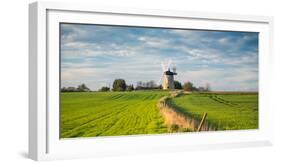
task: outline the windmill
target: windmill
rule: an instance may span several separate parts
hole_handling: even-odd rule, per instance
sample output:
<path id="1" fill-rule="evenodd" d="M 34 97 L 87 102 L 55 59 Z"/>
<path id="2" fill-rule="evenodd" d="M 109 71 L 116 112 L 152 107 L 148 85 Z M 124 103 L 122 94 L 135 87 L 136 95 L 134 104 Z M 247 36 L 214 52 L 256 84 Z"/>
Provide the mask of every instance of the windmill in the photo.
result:
<path id="1" fill-rule="evenodd" d="M 177 75 L 176 71 L 176 67 L 175 64 L 172 64 L 172 60 L 171 61 L 170 59 L 166 65 L 162 62 L 161 64 L 162 68 L 162 75 L 158 83 L 160 83 L 162 80 L 162 87 L 164 90 L 169 89 L 174 89 L 174 75 Z M 172 68 L 172 72 L 171 70 Z"/>

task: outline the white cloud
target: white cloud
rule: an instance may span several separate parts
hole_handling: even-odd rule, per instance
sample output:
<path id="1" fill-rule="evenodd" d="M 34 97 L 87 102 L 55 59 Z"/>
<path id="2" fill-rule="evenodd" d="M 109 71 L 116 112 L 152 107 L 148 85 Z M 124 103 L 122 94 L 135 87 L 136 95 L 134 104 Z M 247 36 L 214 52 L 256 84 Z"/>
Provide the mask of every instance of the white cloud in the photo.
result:
<path id="1" fill-rule="evenodd" d="M 153 48 L 162 48 L 169 47 L 171 44 L 172 43 L 168 40 L 170 39 L 164 38 L 166 39 L 161 38 L 163 39 L 159 39 L 159 37 L 148 37 L 142 36 L 138 38 L 138 40 L 143 42 L 144 43 L 143 46 L 147 46 Z"/>
<path id="2" fill-rule="evenodd" d="M 218 41 L 223 44 L 229 43 L 229 39 L 227 38 L 220 38 Z"/>
<path id="3" fill-rule="evenodd" d="M 256 82 L 257 82 L 258 78 L 258 73 L 253 69 L 255 68 L 243 67 L 244 68 L 230 69 L 212 69 L 204 68 L 196 70 L 178 71 L 180 72 L 177 73 L 181 75 L 175 77 L 182 82 L 185 82 L 190 81 L 194 83 L 198 86 L 205 86 L 206 83 L 210 83 L 213 89 L 222 91 L 225 90 L 231 90 L 235 91 L 240 90 L 250 90 L 252 91 L 257 90 L 258 86 Z M 254 81 L 254 83 L 250 82 L 251 83 L 247 83 L 250 81 Z"/>
<path id="4" fill-rule="evenodd" d="M 212 87 L 218 90 L 249 89 L 250 90 L 257 88 L 257 73 L 258 69 L 257 64 L 258 56 L 255 48 L 251 51 L 243 52 L 239 50 L 244 45 L 246 41 L 253 39 L 253 36 L 245 37 L 241 37 L 240 41 L 233 42 L 227 37 L 222 37 L 214 38 L 210 36 L 205 36 L 204 31 L 184 30 L 170 30 L 166 31 L 165 35 L 157 35 L 152 33 L 138 35 L 134 33 L 123 33 L 113 32 L 112 28 L 80 28 L 74 26 L 70 26 L 70 32 L 62 36 L 62 83 L 66 86 L 70 85 L 74 86 L 78 83 L 86 83 L 91 89 L 96 90 L 105 85 L 110 85 L 115 78 L 124 78 L 128 83 L 133 84 L 138 81 L 143 81 L 154 80 L 156 83 L 162 75 L 162 71 L 160 63 L 171 58 L 177 66 L 178 74 L 175 78 L 183 82 L 189 80 L 193 82 L 198 86 L 204 86 L 207 82 L 211 83 Z M 107 38 L 106 42 L 102 38 Z M 251 83 L 248 81 L 256 81 Z M 220 46 L 213 46 L 219 44 Z"/>
<path id="5" fill-rule="evenodd" d="M 97 76 L 98 75 L 96 71 L 94 70 L 96 69 L 90 68 L 68 68 L 66 69 L 62 69 L 61 78 L 61 80 L 66 81 L 74 81 L 86 79 L 90 78 L 94 76 Z"/>

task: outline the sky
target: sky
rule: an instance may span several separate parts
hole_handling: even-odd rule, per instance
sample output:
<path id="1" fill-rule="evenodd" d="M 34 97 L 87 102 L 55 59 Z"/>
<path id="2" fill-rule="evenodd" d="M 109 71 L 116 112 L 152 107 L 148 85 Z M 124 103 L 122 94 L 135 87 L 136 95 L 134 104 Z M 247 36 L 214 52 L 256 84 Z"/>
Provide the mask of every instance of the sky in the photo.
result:
<path id="1" fill-rule="evenodd" d="M 125 79 L 126 83 L 135 85 L 139 81 L 148 81 L 153 80 L 157 83 L 161 83 L 160 79 L 163 73 L 161 63 L 167 64 L 170 60 L 176 67 L 178 73 L 174 78 L 182 83 L 189 81 L 196 86 L 204 86 L 209 83 L 213 91 L 258 91 L 258 33 L 248 32 L 214 31 L 183 29 L 153 28 L 99 25 L 79 24 L 61 24 L 61 47 L 60 51 L 61 59 L 61 87 L 75 86 L 84 83 L 92 90 L 97 90 L 104 86 L 111 86 L 114 80 L 118 78 Z"/>

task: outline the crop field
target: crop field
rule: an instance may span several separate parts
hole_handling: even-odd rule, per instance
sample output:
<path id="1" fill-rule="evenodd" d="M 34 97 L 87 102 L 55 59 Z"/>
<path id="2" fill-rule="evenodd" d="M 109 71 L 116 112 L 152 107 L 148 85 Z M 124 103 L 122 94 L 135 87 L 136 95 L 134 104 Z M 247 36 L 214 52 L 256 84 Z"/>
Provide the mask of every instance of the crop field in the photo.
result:
<path id="1" fill-rule="evenodd" d="M 61 93 L 60 130 L 61 138 L 82 137 L 107 136 L 122 135 L 148 134 L 159 133 L 163 133 L 167 131 L 166 127 L 164 124 L 164 120 L 161 116 L 156 106 L 158 99 L 168 94 L 168 92 L 162 91 L 143 91 L 141 92 L 105 92 Z"/>
<path id="2" fill-rule="evenodd" d="M 172 99 L 172 105 L 177 109 L 184 113 L 200 120 L 204 112 L 208 113 L 206 121 L 218 130 L 225 130 L 248 129 L 258 129 L 258 94 L 252 93 L 240 93 L 242 94 L 236 93 L 229 94 L 217 93 L 213 93 L 207 94 L 197 94 L 185 95 Z"/>
<path id="3" fill-rule="evenodd" d="M 130 92 L 87 92 L 61 93 L 60 128 L 60 134 L 61 138 L 85 137 L 108 136 L 147 134 L 157 134 L 169 132 L 169 126 L 165 123 L 165 119 L 156 105 L 160 98 L 169 95 L 169 91 L 134 91 Z M 226 94 L 220 93 L 193 93 L 191 94 L 186 94 L 176 97 L 171 98 L 171 105 L 180 112 L 200 121 L 204 112 L 208 113 L 207 114 L 206 122 L 217 130 L 255 129 L 258 128 L 258 94 L 252 93 L 230 93 Z"/>

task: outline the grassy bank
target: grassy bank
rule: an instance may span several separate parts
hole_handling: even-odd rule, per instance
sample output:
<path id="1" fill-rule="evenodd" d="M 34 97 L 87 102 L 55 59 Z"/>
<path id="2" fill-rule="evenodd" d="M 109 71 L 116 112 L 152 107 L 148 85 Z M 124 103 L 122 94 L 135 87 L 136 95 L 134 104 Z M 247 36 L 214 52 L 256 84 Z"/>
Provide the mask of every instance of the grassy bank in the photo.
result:
<path id="1" fill-rule="evenodd" d="M 258 129 L 258 93 L 207 93 L 205 94 L 195 94 L 185 95 L 175 98 L 171 99 L 171 104 L 180 111 L 199 120 L 201 119 L 204 112 L 207 112 L 208 115 L 206 121 L 212 126 L 218 130 L 225 130 L 248 129 Z"/>

